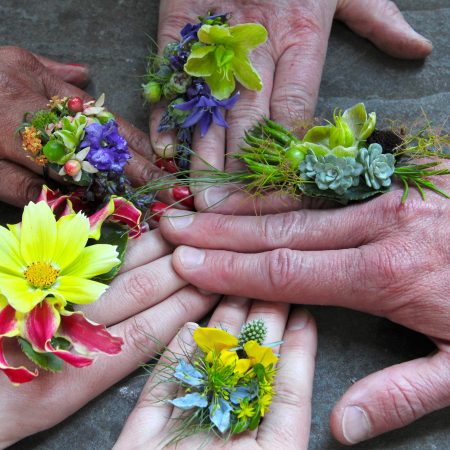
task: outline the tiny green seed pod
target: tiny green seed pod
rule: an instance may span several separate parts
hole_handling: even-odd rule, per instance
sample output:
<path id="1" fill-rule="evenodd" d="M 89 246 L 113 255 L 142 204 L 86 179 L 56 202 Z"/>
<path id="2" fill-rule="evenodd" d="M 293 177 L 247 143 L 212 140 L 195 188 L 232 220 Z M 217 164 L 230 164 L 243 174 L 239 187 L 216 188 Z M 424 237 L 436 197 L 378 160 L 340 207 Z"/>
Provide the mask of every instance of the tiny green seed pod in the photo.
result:
<path id="1" fill-rule="evenodd" d="M 161 86 L 158 82 L 152 81 L 151 81 L 144 85 L 143 86 L 143 96 L 148 102 L 153 103 L 158 103 L 161 98 Z"/>
<path id="2" fill-rule="evenodd" d="M 110 120 L 114 120 L 115 118 L 113 114 L 111 112 L 107 111 L 103 111 L 98 114 L 97 113 L 97 118 L 98 118 L 101 124 L 105 124 Z"/>
<path id="3" fill-rule="evenodd" d="M 305 155 L 302 150 L 301 151 L 298 147 L 294 146 L 292 146 L 287 150 L 285 154 L 285 158 L 290 164 L 293 168 L 297 169 L 302 161 L 305 159 Z"/>

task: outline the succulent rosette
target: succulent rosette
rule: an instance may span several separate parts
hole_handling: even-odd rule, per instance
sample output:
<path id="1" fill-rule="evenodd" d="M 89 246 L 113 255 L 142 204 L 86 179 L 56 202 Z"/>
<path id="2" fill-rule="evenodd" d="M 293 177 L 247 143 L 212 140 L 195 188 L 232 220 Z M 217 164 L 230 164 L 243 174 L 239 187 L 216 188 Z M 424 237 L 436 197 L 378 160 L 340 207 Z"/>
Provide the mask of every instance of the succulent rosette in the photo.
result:
<path id="1" fill-rule="evenodd" d="M 448 159 L 450 152 L 450 137 L 429 124 L 406 132 L 405 126 L 377 129 L 376 112 L 367 113 L 364 103 L 359 103 L 343 111 L 334 111 L 333 120 L 317 125 L 301 123 L 297 129 L 291 130 L 265 117 L 244 135 L 240 152 L 230 156 L 239 159 L 245 166 L 245 170 L 235 173 L 229 173 L 216 170 L 201 170 L 196 173 L 186 170 L 179 172 L 178 184 L 207 186 L 212 185 L 241 185 L 252 193 L 270 190 L 277 190 L 294 196 L 323 197 L 342 204 L 366 199 L 389 191 L 395 180 L 405 186 L 402 202 L 406 201 L 410 187 L 416 188 L 424 200 L 427 189 L 449 199 L 448 194 L 437 187 L 431 177 L 450 174 L 449 169 L 440 167 L 440 159 Z M 151 182 L 141 189 L 143 193 L 154 193 L 171 187 L 174 182 L 168 178 Z M 424 164 L 417 161 L 423 157 L 430 161 Z M 198 113 L 199 121 L 204 119 L 202 113 Z"/>
<path id="2" fill-rule="evenodd" d="M 159 131 L 175 130 L 179 144 L 165 150 L 163 158 L 173 160 L 178 167 L 187 168 L 194 127 L 199 125 L 201 137 L 205 136 L 212 123 L 225 128 L 229 127 L 223 115 L 223 110 L 231 110 L 240 97 L 236 89 L 236 81 L 246 89 L 258 91 L 262 89 L 262 79 L 251 63 L 250 56 L 252 51 L 267 40 L 267 31 L 262 25 L 253 23 L 230 25 L 231 14 L 208 15 L 200 18 L 198 23 L 185 25 L 180 32 L 180 41 L 170 43 L 164 48 L 162 56 L 151 56 L 143 92 L 144 98 L 151 103 L 159 102 L 161 98 L 167 99 L 168 107 L 160 122 Z"/>
<path id="3" fill-rule="evenodd" d="M 257 428 L 261 420 L 269 409 L 275 392 L 274 387 L 278 357 L 273 351 L 273 347 L 281 342 L 263 345 L 268 331 L 263 320 L 254 320 L 244 325 L 238 338 L 219 328 L 198 327 L 194 332 L 193 338 L 198 347 L 193 355 L 173 355 L 169 362 L 164 364 L 160 375 L 163 382 L 175 382 L 180 385 L 179 397 L 167 401 L 182 411 L 178 427 L 171 442 L 174 443 L 189 435 L 202 432 L 211 432 L 223 438 Z"/>

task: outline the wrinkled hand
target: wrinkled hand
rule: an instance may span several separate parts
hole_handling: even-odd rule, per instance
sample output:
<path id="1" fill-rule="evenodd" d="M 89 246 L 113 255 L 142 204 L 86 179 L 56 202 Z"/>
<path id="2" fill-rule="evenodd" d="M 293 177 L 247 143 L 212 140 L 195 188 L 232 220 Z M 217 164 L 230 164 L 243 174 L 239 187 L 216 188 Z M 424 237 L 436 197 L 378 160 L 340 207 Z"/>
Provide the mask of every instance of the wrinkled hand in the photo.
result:
<path id="1" fill-rule="evenodd" d="M 264 320 L 268 327 L 267 342 L 285 340 L 280 349 L 279 371 L 276 380 L 276 392 L 271 407 L 258 429 L 238 435 L 228 442 L 203 435 L 192 436 L 180 442 L 175 448 L 180 449 L 200 448 L 206 444 L 208 448 L 235 449 L 249 450 L 277 448 L 298 449 L 307 449 L 311 422 L 311 397 L 317 339 L 314 321 L 306 311 L 297 307 L 293 309 L 289 317 L 289 306 L 277 303 L 251 302 L 244 299 L 231 297 L 222 301 L 212 316 L 209 326 L 223 328 L 233 334 L 238 334 L 243 323 L 256 318 Z M 172 405 L 160 400 L 176 396 L 177 384 L 158 383 L 158 365 L 154 373 L 144 388 L 137 405 L 127 422 L 114 449 L 121 450 L 152 448 L 161 448 L 171 437 L 177 411 Z M 192 339 L 192 331 L 196 324 L 188 324 L 170 344 L 169 351 L 179 353 L 195 346 Z"/>
<path id="2" fill-rule="evenodd" d="M 450 216 L 450 201 L 429 191 L 424 202 L 417 192 L 411 189 L 407 203 L 401 205 L 401 191 L 393 191 L 367 202 L 339 209 L 319 210 L 304 210 L 282 214 L 254 217 L 205 214 L 188 215 L 174 211 L 160 223 L 163 235 L 173 243 L 189 245 L 180 247 L 174 253 L 173 264 L 178 274 L 191 283 L 205 290 L 274 301 L 342 306 L 382 316 L 428 336 L 437 344 L 437 352 L 429 356 L 388 368 L 354 384 L 337 404 L 332 414 L 331 427 L 336 438 L 344 443 L 355 443 L 405 425 L 430 412 L 450 405 L 450 246 L 448 227 Z M 450 192 L 450 181 L 436 180 L 445 191 Z"/>
<path id="3" fill-rule="evenodd" d="M 264 86 L 262 92 L 253 92 L 242 88 L 240 99 L 232 110 L 227 112 L 226 119 L 230 127 L 226 130 L 214 124 L 203 139 L 197 132 L 194 137 L 193 148 L 200 158 L 193 158 L 190 165 L 194 169 L 204 168 L 203 159 L 219 169 L 235 172 L 240 166 L 236 158 L 227 158 L 223 155 L 238 152 L 246 129 L 250 128 L 264 115 L 291 127 L 296 120 L 313 116 L 333 17 L 344 22 L 357 33 L 369 39 L 384 52 L 400 58 L 422 58 L 428 55 L 432 48 L 431 43 L 413 30 L 407 23 L 393 2 L 385 0 L 290 0 L 272 1 L 224 0 L 220 3 L 210 0 L 187 0 L 182 2 L 175 0 L 166 0 L 160 4 L 158 43 L 161 52 L 167 43 L 179 40 L 179 31 L 188 22 L 193 23 L 199 15 L 205 14 L 210 10 L 233 13 L 232 23 L 259 22 L 267 28 L 269 36 L 267 43 L 254 51 L 251 57 L 253 64 L 261 76 Z M 291 210 L 300 206 L 310 207 L 277 195 L 272 195 L 264 203 L 236 190 L 230 191 L 223 188 L 213 188 L 201 191 L 196 197 L 197 210 L 215 207 L 216 212 L 251 213 L 256 210 L 267 213 Z M 173 135 L 169 133 L 157 133 L 164 106 L 160 105 L 152 109 L 150 128 L 152 144 L 157 153 L 163 155 L 166 146 L 173 143 Z"/>
<path id="4" fill-rule="evenodd" d="M 153 357 L 160 351 L 159 345 L 147 336 L 154 336 L 162 343 L 167 344 L 187 320 L 198 321 L 214 306 L 216 297 L 203 295 L 180 278 L 171 267 L 170 247 L 161 237 L 159 231 L 155 230 L 144 234 L 139 240 L 130 242 L 126 260 L 120 275 L 115 278 L 108 290 L 98 302 L 82 309 L 90 320 L 108 325 L 111 334 L 124 338 L 123 352 L 116 356 L 99 356 L 92 366 L 81 369 L 66 366 L 61 373 L 55 374 L 42 371 L 37 379 L 30 383 L 19 387 L 13 387 L 4 375 L 0 376 L 0 448 L 4 448 L 27 436 L 46 429 L 60 422 L 98 395 Z M 8 354 L 13 362 L 29 364 L 17 348 L 8 348 Z"/>
<path id="5" fill-rule="evenodd" d="M 42 169 L 29 159 L 21 147 L 21 138 L 15 131 L 22 121 L 25 113 L 44 108 L 51 96 L 78 96 L 87 101 L 91 99 L 86 93 L 78 88 L 88 84 L 88 72 L 85 66 L 58 63 L 32 54 L 20 48 L 6 46 L 0 48 L 0 134 L 2 138 L 0 142 L 0 200 L 18 206 L 22 206 L 29 201 L 37 199 L 43 183 Z M 124 120 L 118 119 L 121 132 L 128 141 L 133 157 L 125 170 L 133 183 L 137 185 L 145 184 L 151 177 L 160 175 L 161 171 L 150 162 L 153 154 L 148 136 Z M 172 203 L 175 199 L 167 192 L 165 201 Z"/>

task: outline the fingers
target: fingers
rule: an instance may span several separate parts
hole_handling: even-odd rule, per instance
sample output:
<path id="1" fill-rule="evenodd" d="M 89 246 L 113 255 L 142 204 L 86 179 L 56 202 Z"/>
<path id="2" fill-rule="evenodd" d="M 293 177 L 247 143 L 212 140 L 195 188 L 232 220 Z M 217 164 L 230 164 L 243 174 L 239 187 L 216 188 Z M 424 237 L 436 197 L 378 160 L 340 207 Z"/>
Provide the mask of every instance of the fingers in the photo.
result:
<path id="1" fill-rule="evenodd" d="M 354 384 L 343 396 L 333 410 L 331 418 L 331 428 L 334 435 L 339 441 L 345 444 L 352 444 L 357 443 L 394 429 L 402 427 L 433 411 L 450 405 L 450 355 L 442 351 L 432 356 L 419 359 L 390 367 L 367 377 Z"/>
<path id="2" fill-rule="evenodd" d="M 256 216 L 232 216 L 217 214 L 187 214 L 180 211 L 168 211 L 164 218 L 160 223 L 161 231 L 166 239 L 175 244 L 183 244 L 197 247 L 213 249 L 224 249 L 242 252 L 259 252 L 281 248 L 289 248 L 295 250 L 329 250 L 360 247 L 363 243 L 370 242 L 384 231 L 391 228 L 391 221 L 371 214 L 371 228 L 367 227 L 367 214 L 371 206 L 357 205 L 339 209 L 315 210 L 302 210 L 279 214 Z"/>
<path id="3" fill-rule="evenodd" d="M 125 260 L 119 272 L 124 273 L 151 262 L 164 256 L 171 252 L 171 247 L 161 236 L 160 229 L 156 229 L 142 234 L 138 240 L 135 239 L 129 240 L 125 256 Z"/>
<path id="4" fill-rule="evenodd" d="M 301 308 L 297 307 L 292 310 L 283 338 L 283 343 L 280 348 L 281 354 L 278 364 L 278 371 L 276 379 L 275 394 L 270 410 L 265 417 L 258 431 L 257 440 L 262 448 L 288 448 L 307 449 L 311 419 L 311 403 L 317 342 L 317 334 L 314 321 L 308 312 Z"/>
<path id="5" fill-rule="evenodd" d="M 169 255 L 148 264 L 131 270 L 118 276 L 111 282 L 110 287 L 102 297 L 96 302 L 83 309 L 87 311 L 91 320 L 109 325 L 117 323 L 156 305 L 188 284 L 176 274 L 173 269 L 171 263 L 171 256 Z"/>
<path id="6" fill-rule="evenodd" d="M 77 86 L 81 88 L 85 87 L 89 82 L 89 71 L 88 67 L 82 64 L 74 63 L 61 63 L 39 55 L 33 54 L 36 59 L 43 65 L 54 75 L 66 82 Z"/>
<path id="7" fill-rule="evenodd" d="M 394 2 L 386 0 L 340 0 L 336 14 L 336 18 L 344 22 L 350 28 L 358 34 L 370 40 L 379 48 L 386 53 L 398 58 L 411 59 L 419 59 L 424 58 L 430 54 L 432 50 L 432 43 L 413 29 L 406 21 Z"/>
<path id="8" fill-rule="evenodd" d="M 292 31 L 291 42 L 288 42 L 284 51 L 277 62 L 274 84 L 270 105 L 272 118 L 277 121 L 287 126 L 295 126 L 295 120 L 313 118 L 322 74 L 333 16 L 333 9 L 332 5 L 320 6 L 317 12 L 312 11 L 302 12 L 301 16 L 296 17 L 295 27 Z"/>
<path id="9" fill-rule="evenodd" d="M 42 189 L 43 179 L 29 170 L 21 166 L 5 160 L 0 160 L 0 201 L 19 207 L 22 207 L 30 201 L 35 201 L 38 197 Z"/>
<path id="10" fill-rule="evenodd" d="M 193 323 L 188 323 L 182 328 L 168 346 L 167 350 L 163 353 L 159 362 L 153 370 L 149 379 L 144 387 L 136 405 L 129 417 L 114 447 L 115 450 L 124 449 L 129 450 L 131 439 L 135 447 L 145 447 L 149 440 L 158 435 L 165 427 L 171 415 L 173 408 L 172 404 L 163 400 L 174 398 L 179 386 L 177 383 L 170 383 L 166 382 L 165 364 L 173 364 L 173 354 L 183 354 L 188 352 L 188 357 L 195 347 L 192 335 L 197 325 Z M 141 426 L 144 421 L 145 427 Z"/>
<path id="11" fill-rule="evenodd" d="M 240 98 L 233 108 L 227 112 L 226 120 L 229 126 L 226 139 L 227 143 L 227 152 L 231 154 L 239 152 L 242 144 L 245 130 L 252 128 L 264 116 L 270 117 L 270 96 L 272 91 L 275 68 L 275 64 L 269 50 L 268 43 L 258 48 L 252 53 L 252 64 L 260 75 L 264 86 L 260 92 L 253 91 L 246 89 L 240 89 Z M 226 172 L 234 172 L 242 169 L 242 163 L 234 157 L 227 157 L 225 167 Z"/>
<path id="12" fill-rule="evenodd" d="M 211 327 L 221 328 L 234 335 L 237 335 L 240 331 L 247 318 L 252 303 L 250 299 L 242 297 L 229 296 L 223 298 L 218 306 L 215 310 L 209 322 L 208 326 Z"/>
<path id="13" fill-rule="evenodd" d="M 274 301 L 309 304 L 319 304 L 338 305 L 379 314 L 384 304 L 379 301 L 383 293 L 383 288 L 377 287 L 383 268 L 383 262 L 379 262 L 379 267 L 366 260 L 365 252 L 355 249 L 309 252 L 294 251 L 284 248 L 257 254 L 244 254 L 215 250 L 203 250 L 191 247 L 181 246 L 176 249 L 172 257 L 173 268 L 183 279 L 206 291 Z"/>

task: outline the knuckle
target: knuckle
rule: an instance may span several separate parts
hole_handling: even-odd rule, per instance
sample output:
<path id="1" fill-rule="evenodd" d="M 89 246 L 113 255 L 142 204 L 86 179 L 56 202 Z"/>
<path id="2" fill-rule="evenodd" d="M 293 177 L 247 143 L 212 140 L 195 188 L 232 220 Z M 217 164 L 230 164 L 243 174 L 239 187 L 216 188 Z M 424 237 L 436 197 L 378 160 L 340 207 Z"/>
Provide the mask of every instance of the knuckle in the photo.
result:
<path id="1" fill-rule="evenodd" d="M 128 353 L 132 355 L 137 353 L 142 355 L 143 357 L 147 358 L 154 352 L 156 343 L 155 339 L 153 338 L 158 336 L 157 331 L 152 323 L 142 318 L 136 318 L 125 325 L 124 334 L 125 345 L 128 349 Z"/>
<path id="2" fill-rule="evenodd" d="M 266 242 L 271 246 L 284 246 L 291 247 L 296 240 L 299 230 L 299 226 L 301 223 L 303 230 L 306 219 L 306 212 L 302 210 L 294 212 L 291 212 L 283 214 L 273 215 L 267 215 L 262 222 L 262 228 L 261 232 L 265 242 Z"/>
<path id="3" fill-rule="evenodd" d="M 272 288 L 282 292 L 291 290 L 298 275 L 299 262 L 297 253 L 289 249 L 282 248 L 269 252 L 267 255 L 267 266 L 268 274 L 267 274 L 269 282 Z"/>
<path id="4" fill-rule="evenodd" d="M 151 274 L 148 274 L 139 269 L 130 273 L 126 280 L 123 281 L 123 285 L 126 296 L 130 299 L 143 310 L 149 307 L 150 302 L 157 296 L 160 289 L 160 286 L 158 281 L 158 277 Z"/>

